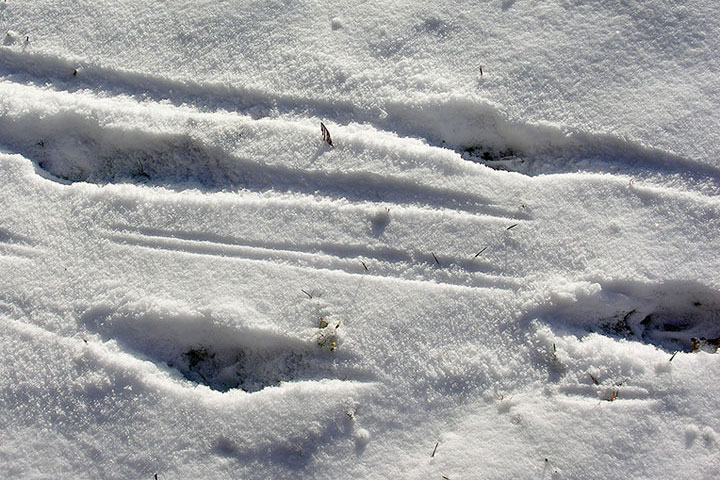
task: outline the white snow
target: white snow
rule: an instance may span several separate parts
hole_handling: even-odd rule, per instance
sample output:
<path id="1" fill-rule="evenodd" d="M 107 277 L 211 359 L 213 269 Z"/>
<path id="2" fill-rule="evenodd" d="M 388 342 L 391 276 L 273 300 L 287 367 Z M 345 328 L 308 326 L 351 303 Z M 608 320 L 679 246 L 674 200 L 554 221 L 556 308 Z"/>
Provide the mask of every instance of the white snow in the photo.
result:
<path id="1" fill-rule="evenodd" d="M 712 0 L 626 2 L 547 0 L 349 2 L 231 1 L 7 1 L 0 5 L 0 325 L 0 478 L 362 478 L 715 478 L 720 462 L 719 376 L 720 304 L 720 118 L 719 13 Z M 319 122 L 328 126 L 334 146 L 323 143 Z"/>

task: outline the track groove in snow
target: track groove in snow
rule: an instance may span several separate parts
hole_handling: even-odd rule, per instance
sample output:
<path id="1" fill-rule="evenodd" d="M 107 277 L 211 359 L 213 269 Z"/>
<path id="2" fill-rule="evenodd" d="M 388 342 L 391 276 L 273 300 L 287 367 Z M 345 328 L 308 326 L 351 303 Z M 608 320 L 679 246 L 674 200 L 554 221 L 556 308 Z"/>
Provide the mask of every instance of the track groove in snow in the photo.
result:
<path id="1" fill-rule="evenodd" d="M 605 380 L 596 385 L 588 374 L 587 379 L 582 380 L 583 383 L 569 384 L 565 383 L 558 386 L 558 392 L 565 397 L 564 400 L 577 401 L 586 402 L 590 404 L 594 404 L 599 407 L 611 402 L 617 406 L 641 406 L 646 407 L 659 401 L 650 397 L 650 392 L 643 388 L 630 385 L 626 385 L 620 381 L 615 382 Z"/>
<path id="2" fill-rule="evenodd" d="M 12 259 L 29 260 L 34 258 L 38 252 L 38 248 L 28 239 L 23 236 L 15 234 L 5 228 L 0 228 L 0 257 Z"/>
<path id="3" fill-rule="evenodd" d="M 131 229 L 127 226 L 106 232 L 106 237 L 114 243 L 180 253 L 212 256 L 274 263 L 316 270 L 342 271 L 349 274 L 417 282 L 416 281 L 467 287 L 511 289 L 519 287 L 520 279 L 496 273 L 499 269 L 480 259 L 443 257 L 442 268 L 436 265 L 431 254 L 417 251 L 406 251 L 389 248 L 375 249 L 344 244 L 319 243 L 315 244 L 243 241 L 204 233 L 150 229 Z M 366 271 L 362 261 L 369 267 Z"/>
<path id="4" fill-rule="evenodd" d="M 51 85 L 53 89 L 71 92 L 91 90 L 99 96 L 114 95 L 126 95 L 141 100 L 169 101 L 177 105 L 191 104 L 204 111 L 224 110 L 250 114 L 254 119 L 279 113 L 298 113 L 307 116 L 319 116 L 329 113 L 349 121 L 357 115 L 357 109 L 349 102 L 341 102 L 270 93 L 225 83 L 203 83 L 188 79 L 176 79 L 104 67 L 80 60 L 73 60 L 41 53 L 19 52 L 11 48 L 0 46 L 0 75 L 18 83 L 42 85 Z M 378 115 L 380 110 L 373 110 Z M 72 75 L 76 69 L 78 74 Z"/>

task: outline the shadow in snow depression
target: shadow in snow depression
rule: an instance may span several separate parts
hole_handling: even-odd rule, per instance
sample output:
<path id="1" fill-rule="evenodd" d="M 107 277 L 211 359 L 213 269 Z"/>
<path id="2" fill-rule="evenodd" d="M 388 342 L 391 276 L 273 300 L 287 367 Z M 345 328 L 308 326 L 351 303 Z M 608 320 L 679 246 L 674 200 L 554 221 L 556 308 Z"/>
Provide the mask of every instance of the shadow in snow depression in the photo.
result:
<path id="1" fill-rule="evenodd" d="M 89 330 L 99 334 L 106 341 L 115 340 L 121 348 L 137 356 L 151 360 L 161 368 L 177 372 L 195 384 L 205 385 L 216 391 L 225 392 L 232 389 L 254 392 L 286 382 L 304 380 L 338 379 L 347 380 L 354 374 L 339 364 L 348 360 L 347 355 L 331 351 L 332 337 L 326 332 L 318 332 L 316 338 L 307 341 L 285 336 L 263 329 L 224 324 L 211 316 L 202 314 L 172 315 L 150 312 L 134 313 L 95 309 L 83 315 L 82 321 Z"/>
<path id="2" fill-rule="evenodd" d="M 418 204 L 467 211 L 480 210 L 505 216 L 507 210 L 492 206 L 487 198 L 458 190 L 417 183 L 399 176 L 387 176 L 369 170 L 351 171 L 327 171 L 299 168 L 236 155 L 220 146 L 197 138 L 190 132 L 150 133 L 100 125 L 97 120 L 82 118 L 81 114 L 65 113 L 52 118 L 31 118 L 13 121 L 0 119 L 0 128 L 6 137 L 3 141 L 35 161 L 39 168 L 59 179 L 71 182 L 109 183 L 118 182 L 157 185 L 175 189 L 198 188 L 207 191 L 243 189 L 255 191 L 284 191 L 344 198 L 351 200 L 392 202 L 398 204 Z M 328 148 L 319 143 L 320 152 Z"/>
<path id="3" fill-rule="evenodd" d="M 438 145 L 456 150 L 463 159 L 484 165 L 492 169 L 518 173 L 529 176 L 570 173 L 589 173 L 621 175 L 628 176 L 638 180 L 656 180 L 661 182 L 666 178 L 681 182 L 689 188 L 697 183 L 716 193 L 720 192 L 720 169 L 712 165 L 686 159 L 681 156 L 608 137 L 581 134 L 582 141 L 576 145 L 559 146 L 535 152 L 525 151 L 521 148 L 517 149 L 511 146 L 495 147 L 476 144 L 467 147 L 463 146 Z M 553 135 L 546 138 L 552 143 Z"/>
<path id="4" fill-rule="evenodd" d="M 669 352 L 681 351 L 690 352 L 701 350 L 715 352 L 720 344 L 720 292 L 695 282 L 668 282 L 658 284 L 647 284 L 636 282 L 616 282 L 605 284 L 595 292 L 581 297 L 569 305 L 553 306 L 531 314 L 530 318 L 537 318 L 555 329 L 564 330 L 582 336 L 584 332 L 594 332 L 611 337 L 653 345 Z"/>

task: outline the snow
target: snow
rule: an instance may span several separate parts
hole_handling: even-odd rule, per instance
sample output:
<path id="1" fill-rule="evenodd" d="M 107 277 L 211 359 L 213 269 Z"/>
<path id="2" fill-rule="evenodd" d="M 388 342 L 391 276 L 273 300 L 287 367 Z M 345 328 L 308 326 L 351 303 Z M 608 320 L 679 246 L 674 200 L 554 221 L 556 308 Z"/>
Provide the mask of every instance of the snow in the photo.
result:
<path id="1" fill-rule="evenodd" d="M 353 2 L 64 2 L 0 2 L 0 182 L 0 478 L 277 478 L 713 478 L 720 463 L 720 422 L 717 417 L 720 322 L 720 185 L 717 46 L 720 20 L 712 1 L 625 1 Z M 330 130 L 334 147 L 322 141 L 320 121 Z"/>

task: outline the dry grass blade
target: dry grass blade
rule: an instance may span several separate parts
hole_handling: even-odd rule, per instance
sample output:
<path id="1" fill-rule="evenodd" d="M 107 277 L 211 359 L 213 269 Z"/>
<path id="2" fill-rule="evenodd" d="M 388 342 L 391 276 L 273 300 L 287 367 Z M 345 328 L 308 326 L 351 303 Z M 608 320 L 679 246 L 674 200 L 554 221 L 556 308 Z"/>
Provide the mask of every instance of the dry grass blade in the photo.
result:
<path id="1" fill-rule="evenodd" d="M 323 122 L 321 122 L 321 131 L 323 136 L 323 140 L 330 145 L 334 147 L 330 133 L 326 126 L 325 126 Z"/>

